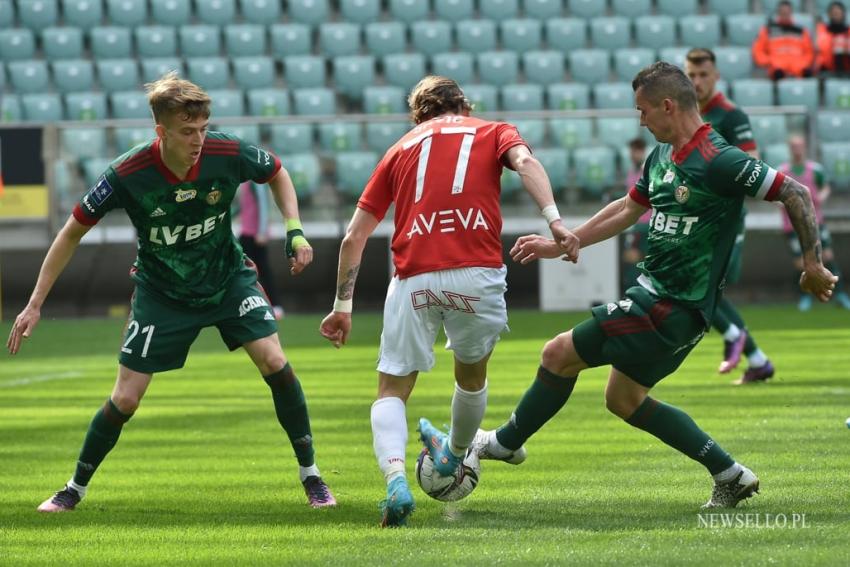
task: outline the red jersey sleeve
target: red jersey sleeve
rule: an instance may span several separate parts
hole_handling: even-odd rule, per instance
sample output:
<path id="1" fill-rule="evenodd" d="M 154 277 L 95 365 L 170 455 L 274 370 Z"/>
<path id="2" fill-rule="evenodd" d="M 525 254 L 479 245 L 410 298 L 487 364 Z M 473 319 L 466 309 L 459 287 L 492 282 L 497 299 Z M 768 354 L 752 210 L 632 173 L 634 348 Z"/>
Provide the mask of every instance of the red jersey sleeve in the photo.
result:
<path id="1" fill-rule="evenodd" d="M 505 158 L 505 153 L 511 148 L 518 145 L 523 145 L 529 147 L 526 141 L 519 134 L 515 126 L 505 123 L 499 125 L 496 130 L 497 140 L 497 153 L 498 159 L 502 162 L 504 166 L 513 169 L 509 163 Z"/>
<path id="2" fill-rule="evenodd" d="M 393 190 L 388 159 L 386 155 L 378 164 L 367 183 L 363 193 L 358 201 L 357 206 L 375 216 L 379 221 L 383 219 L 393 200 Z"/>

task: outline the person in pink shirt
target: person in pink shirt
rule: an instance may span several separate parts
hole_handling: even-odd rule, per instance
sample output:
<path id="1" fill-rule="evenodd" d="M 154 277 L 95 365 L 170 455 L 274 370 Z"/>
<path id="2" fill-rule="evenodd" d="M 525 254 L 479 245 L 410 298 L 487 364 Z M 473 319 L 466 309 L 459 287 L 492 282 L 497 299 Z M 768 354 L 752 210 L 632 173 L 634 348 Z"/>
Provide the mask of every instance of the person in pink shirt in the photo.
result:
<path id="1" fill-rule="evenodd" d="M 244 182 L 239 189 L 237 211 L 240 217 L 240 231 L 239 242 L 246 255 L 254 261 L 258 270 L 258 279 L 268 298 L 269 302 L 273 307 L 275 318 L 279 320 L 283 317 L 284 311 L 280 304 L 274 280 L 274 275 L 268 255 L 269 229 L 268 207 L 269 197 L 267 189 L 252 182 Z"/>

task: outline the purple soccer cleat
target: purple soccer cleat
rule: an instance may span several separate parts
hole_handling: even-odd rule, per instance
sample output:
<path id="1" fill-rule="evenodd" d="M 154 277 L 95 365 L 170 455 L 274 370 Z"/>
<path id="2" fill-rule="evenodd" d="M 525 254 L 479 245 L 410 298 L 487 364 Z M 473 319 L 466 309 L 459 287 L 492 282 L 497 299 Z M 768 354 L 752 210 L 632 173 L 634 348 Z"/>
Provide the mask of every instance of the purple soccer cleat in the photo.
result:
<path id="1" fill-rule="evenodd" d="M 764 382 L 773 377 L 775 373 L 775 369 L 771 363 L 768 361 L 762 366 L 757 368 L 749 367 L 740 379 L 733 383 L 740 385 L 757 382 Z"/>
<path id="2" fill-rule="evenodd" d="M 311 475 L 306 478 L 302 483 L 309 501 L 310 506 L 314 508 L 331 507 L 336 506 L 337 503 L 329 488 L 319 476 Z"/>
<path id="3" fill-rule="evenodd" d="M 734 341 L 724 341 L 724 359 L 720 364 L 718 371 L 722 374 L 728 373 L 738 366 L 742 355 L 747 336 L 747 331 L 742 329 L 738 339 Z"/>
<path id="4" fill-rule="evenodd" d="M 40 512 L 51 513 L 73 511 L 75 507 L 80 501 L 81 497 L 77 491 L 71 488 L 66 485 L 63 489 L 57 492 L 50 498 L 43 502 L 36 510 Z"/>

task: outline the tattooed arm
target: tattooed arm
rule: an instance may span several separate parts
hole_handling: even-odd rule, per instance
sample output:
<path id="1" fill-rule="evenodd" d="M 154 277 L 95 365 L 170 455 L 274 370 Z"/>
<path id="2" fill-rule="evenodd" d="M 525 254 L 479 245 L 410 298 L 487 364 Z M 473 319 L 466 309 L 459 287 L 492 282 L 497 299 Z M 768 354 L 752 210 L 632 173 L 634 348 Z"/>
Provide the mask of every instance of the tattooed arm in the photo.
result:
<path id="1" fill-rule="evenodd" d="M 821 245 L 817 222 L 809 189 L 789 176 L 785 176 L 776 199 L 783 203 L 800 242 L 803 258 L 804 270 L 800 279 L 800 286 L 802 290 L 813 294 L 821 301 L 828 301 L 832 294 L 837 278 L 823 266 Z"/>
<path id="2" fill-rule="evenodd" d="M 361 208 L 357 208 L 348 227 L 340 248 L 336 292 L 336 297 L 333 310 L 323 320 L 320 327 L 320 333 L 338 348 L 345 344 L 351 329 L 351 316 L 353 293 L 361 262 L 362 255 L 366 242 L 377 226 L 379 222 L 375 216 Z"/>

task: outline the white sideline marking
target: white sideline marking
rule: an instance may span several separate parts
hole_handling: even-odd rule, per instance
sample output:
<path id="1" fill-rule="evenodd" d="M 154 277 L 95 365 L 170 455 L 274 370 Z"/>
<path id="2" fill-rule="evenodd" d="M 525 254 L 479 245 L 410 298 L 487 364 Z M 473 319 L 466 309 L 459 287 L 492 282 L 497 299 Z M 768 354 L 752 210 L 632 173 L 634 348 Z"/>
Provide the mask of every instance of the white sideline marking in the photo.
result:
<path id="1" fill-rule="evenodd" d="M 27 385 L 35 383 L 57 380 L 63 380 L 81 377 L 82 373 L 74 371 L 66 372 L 38 375 L 27 378 L 16 379 L 9 382 L 0 382 L 0 388 L 7 388 Z"/>

